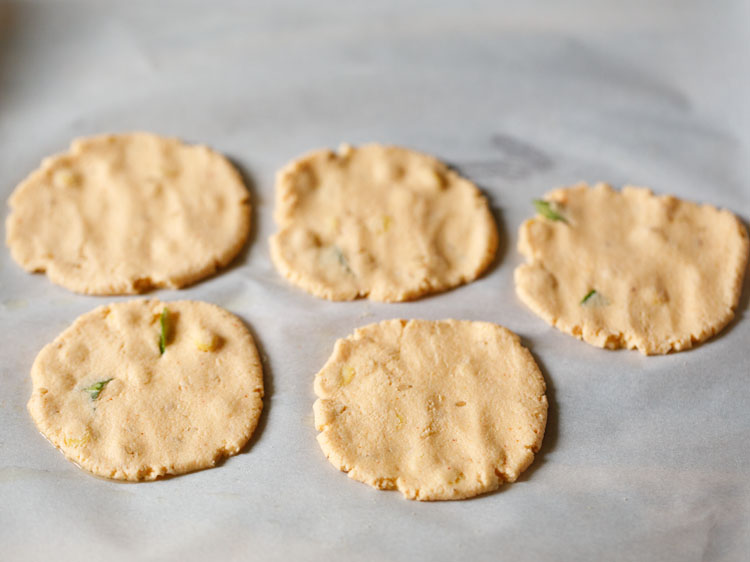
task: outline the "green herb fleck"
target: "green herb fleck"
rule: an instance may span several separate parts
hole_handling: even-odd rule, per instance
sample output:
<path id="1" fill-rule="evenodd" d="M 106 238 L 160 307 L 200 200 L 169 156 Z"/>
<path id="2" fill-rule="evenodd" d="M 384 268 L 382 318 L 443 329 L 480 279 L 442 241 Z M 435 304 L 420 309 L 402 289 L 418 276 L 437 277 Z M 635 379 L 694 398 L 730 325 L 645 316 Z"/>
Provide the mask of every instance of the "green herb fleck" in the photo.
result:
<path id="1" fill-rule="evenodd" d="M 341 265 L 349 274 L 354 274 L 350 267 L 348 261 L 344 255 L 341 249 L 337 246 L 333 246 L 334 252 L 338 261 Z"/>
<path id="2" fill-rule="evenodd" d="M 91 400 L 93 401 L 98 399 L 99 396 L 104 389 L 105 386 L 113 379 L 112 378 L 100 381 L 95 383 L 90 386 L 83 389 L 83 391 L 88 392 Z"/>
<path id="3" fill-rule="evenodd" d="M 161 333 L 160 334 L 159 347 L 160 353 L 162 356 L 166 349 L 169 329 L 169 313 L 167 308 L 165 307 L 162 312 L 160 318 Z"/>
<path id="4" fill-rule="evenodd" d="M 543 200 L 535 199 L 533 203 L 537 213 L 553 221 L 561 221 L 567 223 L 567 221 L 565 217 L 557 211 L 557 205 L 553 202 Z"/>
<path id="5" fill-rule="evenodd" d="M 580 304 L 582 305 L 584 304 L 597 294 L 597 290 L 592 289 L 587 293 L 581 301 Z"/>

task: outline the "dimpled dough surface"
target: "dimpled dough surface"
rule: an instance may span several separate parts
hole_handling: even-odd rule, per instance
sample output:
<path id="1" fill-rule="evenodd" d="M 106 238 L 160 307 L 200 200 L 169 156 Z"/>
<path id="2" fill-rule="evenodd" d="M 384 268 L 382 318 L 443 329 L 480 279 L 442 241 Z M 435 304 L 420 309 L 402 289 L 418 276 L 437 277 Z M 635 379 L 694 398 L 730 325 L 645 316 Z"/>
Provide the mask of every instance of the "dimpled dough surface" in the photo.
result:
<path id="1" fill-rule="evenodd" d="M 18 186 L 10 199 L 11 213 L 7 220 L 6 242 L 15 261 L 28 271 L 46 272 L 51 281 L 79 293 L 98 294 L 134 294 L 155 287 L 179 288 L 205 277 L 226 264 L 238 253 L 248 236 L 250 221 L 249 194 L 239 174 L 226 158 L 203 146 L 188 146 L 176 139 L 160 137 L 149 133 L 132 133 L 85 138 L 73 141 L 69 152 L 48 158 Z"/>
<path id="2" fill-rule="evenodd" d="M 221 458 L 238 453 L 254 431 L 262 408 L 263 384 L 261 364 L 250 332 L 237 317 L 214 305 L 191 301 L 166 302 L 139 300 L 103 306 L 83 315 L 38 354 L 32 368 L 33 392 L 27 408 L 41 432 L 72 461 L 96 475 L 123 480 L 152 480 L 163 475 L 183 473 L 214 466 Z M 164 307 L 169 309 L 169 333 L 164 353 L 160 354 L 160 316 Z"/>
<path id="3" fill-rule="evenodd" d="M 748 254 L 748 235 L 742 223 L 730 212 L 677 199 L 671 196 L 656 196 L 646 188 L 626 187 L 619 192 L 602 183 L 590 188 L 583 184 L 550 192 L 546 198 L 567 222 L 555 221 L 539 216 L 525 221 L 520 228 L 518 248 L 528 262 L 515 270 L 515 279 L 517 294 L 533 311 L 555 327 L 597 346 L 611 348 L 635 348 L 646 354 L 660 354 L 686 349 L 720 331 L 732 318 L 740 295 Z"/>
<path id="4" fill-rule="evenodd" d="M 293 283 L 316 296 L 334 300 L 349 300 L 364 296 L 379 301 L 403 301 L 450 288 L 475 279 L 492 262 L 498 242 L 497 230 L 486 200 L 474 185 L 431 156 L 400 148 L 371 144 L 356 148 L 342 146 L 338 153 L 327 150 L 313 152 L 291 163 L 278 173 L 276 187 L 276 220 L 280 229 L 271 239 L 271 255 L 278 270 Z"/>
<path id="5" fill-rule="evenodd" d="M 548 415 L 545 382 L 529 351 L 521 345 L 517 336 L 501 326 L 483 322 L 455 321 L 391 320 L 357 329 L 354 334 L 337 342 L 332 356 L 315 378 L 316 400 L 314 410 L 319 443 L 330 462 L 353 478 L 381 489 L 397 489 L 411 500 L 444 500 L 465 498 L 496 489 L 503 481 L 513 482 L 532 461 L 541 444 Z"/>

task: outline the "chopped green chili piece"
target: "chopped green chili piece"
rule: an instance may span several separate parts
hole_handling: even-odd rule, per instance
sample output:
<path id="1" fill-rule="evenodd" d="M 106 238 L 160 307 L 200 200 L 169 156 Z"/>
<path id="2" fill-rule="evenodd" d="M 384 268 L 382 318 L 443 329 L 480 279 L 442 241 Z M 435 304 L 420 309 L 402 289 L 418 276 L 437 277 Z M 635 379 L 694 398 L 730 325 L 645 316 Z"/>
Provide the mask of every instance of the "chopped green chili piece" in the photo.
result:
<path id="1" fill-rule="evenodd" d="M 160 318 L 160 322 L 161 330 L 159 344 L 160 354 L 164 354 L 167 344 L 168 335 L 169 329 L 169 316 L 168 309 L 165 307 L 162 312 Z"/>
<path id="2" fill-rule="evenodd" d="M 561 221 L 567 223 L 566 218 L 556 210 L 556 205 L 552 202 L 536 199 L 532 201 L 537 212 L 537 213 L 553 221 Z"/>
<path id="3" fill-rule="evenodd" d="M 582 305 L 584 304 L 595 295 L 597 294 L 597 290 L 592 289 L 587 293 L 581 301 L 580 304 Z"/>
<path id="4" fill-rule="evenodd" d="M 88 392 L 91 400 L 97 400 L 106 385 L 113 379 L 111 378 L 109 379 L 100 381 L 95 383 L 90 386 L 83 389 L 83 391 Z"/>

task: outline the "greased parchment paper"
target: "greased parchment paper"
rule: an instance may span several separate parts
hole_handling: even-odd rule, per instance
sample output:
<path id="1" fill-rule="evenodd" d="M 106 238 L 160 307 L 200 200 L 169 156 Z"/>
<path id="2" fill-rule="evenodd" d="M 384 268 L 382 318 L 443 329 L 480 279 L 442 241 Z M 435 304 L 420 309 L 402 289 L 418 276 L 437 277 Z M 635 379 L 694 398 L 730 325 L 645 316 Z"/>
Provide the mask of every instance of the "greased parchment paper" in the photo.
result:
<path id="1" fill-rule="evenodd" d="M 79 315 L 113 299 L 78 296 L 14 265 L 6 248 L 0 254 L 0 536 L 3 560 L 194 560 L 207 559 L 308 560 L 747 560 L 750 556 L 750 320 L 747 280 L 736 320 L 720 336 L 692 351 L 659 357 L 595 349 L 549 327 L 517 301 L 513 286 L 518 225 L 533 212 L 531 200 L 552 188 L 581 180 L 648 185 L 656 191 L 729 208 L 746 220 L 750 217 L 748 8 L 746 3 L 575 2 L 571 3 L 450 2 L 341 4 L 337 3 L 58 2 L 0 3 L 0 193 L 5 201 L 15 185 L 47 155 L 65 149 L 72 137 L 110 131 L 147 130 L 207 144 L 227 154 L 243 169 L 252 190 L 253 239 L 231 268 L 186 290 L 153 292 L 161 299 L 198 298 L 226 307 L 249 324 L 265 357 L 266 410 L 249 447 L 217 468 L 153 483 L 125 484 L 94 478 L 65 460 L 36 430 L 24 407 L 31 390 L 29 371 L 36 353 Z M 542 452 L 521 479 L 498 492 L 468 501 L 421 504 L 350 480 L 327 463 L 315 440 L 312 380 L 339 338 L 364 324 L 392 317 L 477 319 L 497 322 L 520 334 L 542 368 L 549 386 L 550 418 Z M 436 154 L 478 183 L 491 200 L 503 236 L 497 261 L 480 281 L 444 294 L 405 304 L 329 303 L 303 293 L 283 281 L 270 264 L 267 239 L 273 231 L 273 173 L 291 158 L 313 148 L 371 141 L 399 144 Z"/>

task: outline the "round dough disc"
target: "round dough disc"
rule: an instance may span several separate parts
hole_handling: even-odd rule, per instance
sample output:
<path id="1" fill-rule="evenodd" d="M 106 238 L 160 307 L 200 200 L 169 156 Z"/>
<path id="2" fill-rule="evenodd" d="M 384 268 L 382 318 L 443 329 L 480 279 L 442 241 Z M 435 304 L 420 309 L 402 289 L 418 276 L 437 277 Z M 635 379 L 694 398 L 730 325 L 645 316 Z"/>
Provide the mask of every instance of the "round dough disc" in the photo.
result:
<path id="1" fill-rule="evenodd" d="M 604 183 L 592 187 L 582 184 L 574 187 L 555 190 L 546 195 L 550 208 L 565 220 L 554 220 L 541 215 L 525 221 L 520 228 L 518 249 L 528 262 L 515 270 L 516 293 L 533 311 L 553 326 L 599 347 L 637 349 L 646 354 L 660 354 L 687 349 L 719 332 L 732 318 L 739 299 L 748 256 L 748 235 L 742 223 L 731 212 L 677 199 L 671 196 L 656 196 L 646 188 L 624 187 L 620 193 Z"/>
<path id="2" fill-rule="evenodd" d="M 320 445 L 330 462 L 353 478 L 380 489 L 398 489 L 406 498 L 420 500 L 442 500 L 466 498 L 496 489 L 504 481 L 513 482 L 528 467 L 542 443 L 547 416 L 546 384 L 533 358 L 515 334 L 498 325 L 482 322 L 458 321 L 391 320 L 357 329 L 354 334 L 337 342 L 332 356 L 315 378 L 315 421 Z"/>
<path id="3" fill-rule="evenodd" d="M 156 287 L 180 288 L 205 277 L 231 261 L 243 246 L 249 233 L 250 219 L 249 194 L 239 174 L 227 159 L 206 147 L 185 145 L 178 140 L 144 133 L 99 136 L 74 140 L 68 152 L 48 158 L 17 187 L 10 199 L 11 213 L 7 220 L 6 242 L 15 261 L 28 271 L 46 272 L 51 281 L 79 293 L 96 294 L 134 294 Z"/>
<path id="4" fill-rule="evenodd" d="M 276 220 L 280 229 L 271 239 L 271 255 L 279 272 L 296 285 L 314 295 L 332 300 L 350 300 L 363 296 L 378 301 L 402 301 L 445 290 L 476 279 L 493 260 L 498 242 L 496 226 L 485 199 L 476 186 L 431 156 L 400 148 L 371 144 L 356 148 L 343 145 L 337 154 L 327 149 L 313 152 L 291 163 L 279 172 L 276 185 Z"/>
<path id="5" fill-rule="evenodd" d="M 182 301 L 163 303 L 156 300 L 140 300 L 103 306 L 81 316 L 37 356 L 31 371 L 33 391 L 27 408 L 42 434 L 70 460 L 96 475 L 121 480 L 151 480 L 164 475 L 174 475 L 214 466 L 220 459 L 238 453 L 246 443 L 256 427 L 262 408 L 263 385 L 262 368 L 252 337 L 242 322 L 224 309 L 204 302 Z M 160 354 L 161 316 L 164 308 L 168 309 L 166 346 Z"/>

